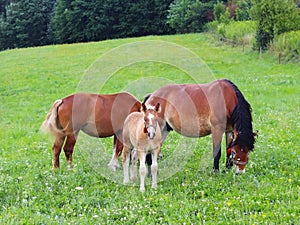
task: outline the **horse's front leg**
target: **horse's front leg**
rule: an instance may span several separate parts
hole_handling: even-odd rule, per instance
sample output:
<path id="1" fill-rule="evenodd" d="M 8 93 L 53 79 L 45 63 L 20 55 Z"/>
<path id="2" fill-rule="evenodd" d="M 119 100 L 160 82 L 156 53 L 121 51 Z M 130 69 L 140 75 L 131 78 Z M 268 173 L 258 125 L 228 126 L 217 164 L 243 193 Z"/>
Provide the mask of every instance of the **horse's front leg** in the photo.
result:
<path id="1" fill-rule="evenodd" d="M 233 136 L 232 132 L 226 132 L 226 168 L 229 169 L 233 166 L 233 161 L 231 157 L 231 150 L 229 149 L 233 141 Z"/>
<path id="2" fill-rule="evenodd" d="M 123 153 L 123 164 L 124 180 L 124 184 L 128 184 L 130 182 L 129 179 L 129 170 L 130 154 L 130 149 L 128 147 L 124 146 Z"/>
<path id="3" fill-rule="evenodd" d="M 114 135 L 114 144 L 113 153 L 110 163 L 108 165 L 113 171 L 117 171 L 115 170 L 120 167 L 118 159 L 122 152 L 123 146 L 122 142 L 120 141 L 116 135 Z"/>
<path id="4" fill-rule="evenodd" d="M 157 176 L 158 166 L 157 161 L 158 155 L 160 151 L 160 146 L 151 154 L 152 156 L 152 163 L 151 167 L 152 183 L 152 188 L 157 188 Z"/>
<path id="5" fill-rule="evenodd" d="M 52 162 L 53 166 L 53 170 L 58 169 L 60 167 L 60 163 L 59 158 L 61 151 L 65 138 L 65 136 L 57 136 L 54 142 L 52 147 L 53 155 L 53 160 Z"/>
<path id="6" fill-rule="evenodd" d="M 145 187 L 144 183 L 147 170 L 146 167 L 145 162 L 146 154 L 143 150 L 139 149 L 138 150 L 138 155 L 140 163 L 139 174 L 140 172 L 140 190 L 141 192 L 145 192 Z"/>
<path id="7" fill-rule="evenodd" d="M 219 161 L 221 157 L 221 144 L 223 132 L 217 131 L 216 131 L 212 133 L 213 149 L 214 165 L 214 171 L 218 173 L 219 171 Z"/>

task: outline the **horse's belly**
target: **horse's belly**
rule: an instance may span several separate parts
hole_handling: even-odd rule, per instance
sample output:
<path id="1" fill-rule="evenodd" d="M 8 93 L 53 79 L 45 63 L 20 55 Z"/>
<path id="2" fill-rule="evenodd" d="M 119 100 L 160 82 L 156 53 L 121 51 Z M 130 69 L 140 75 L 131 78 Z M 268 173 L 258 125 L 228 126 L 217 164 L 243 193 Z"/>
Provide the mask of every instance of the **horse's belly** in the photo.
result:
<path id="1" fill-rule="evenodd" d="M 88 123 L 84 125 L 81 130 L 85 133 L 89 135 L 94 137 L 98 137 L 102 138 L 112 136 L 114 133 L 110 127 L 109 128 L 97 127 L 92 123 Z"/>
<path id="2" fill-rule="evenodd" d="M 175 131 L 184 136 L 191 137 L 202 137 L 211 134 L 211 126 L 209 122 L 205 121 L 197 121 L 193 120 L 195 121 L 182 123 L 179 121 L 173 121 L 168 122 Z"/>

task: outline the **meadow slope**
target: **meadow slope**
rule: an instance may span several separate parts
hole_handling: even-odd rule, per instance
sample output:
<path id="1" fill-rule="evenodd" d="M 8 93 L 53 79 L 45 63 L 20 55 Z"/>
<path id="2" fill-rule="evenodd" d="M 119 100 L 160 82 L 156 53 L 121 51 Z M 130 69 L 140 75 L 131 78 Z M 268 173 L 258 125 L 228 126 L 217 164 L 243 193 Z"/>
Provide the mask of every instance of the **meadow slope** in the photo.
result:
<path id="1" fill-rule="evenodd" d="M 0 52 L 0 94 L 1 98 L 0 123 L 0 224 L 180 224 L 300 224 L 300 169 L 299 165 L 300 161 L 300 64 L 279 64 L 271 57 L 265 54 L 261 60 L 258 54 L 247 48 L 244 53 L 241 49 L 215 43 L 209 34 L 191 34 L 187 35 L 160 36 L 113 40 L 107 41 L 11 50 Z M 112 138 L 98 140 L 100 151 L 94 152 L 87 146 L 96 140 L 81 134 L 82 145 L 76 146 L 74 157 L 76 167 L 72 170 L 67 170 L 64 156 L 61 154 L 61 170 L 53 172 L 51 166 L 52 157 L 51 144 L 47 137 L 39 133 L 39 128 L 53 102 L 57 99 L 75 92 L 88 89 L 105 93 L 112 93 L 124 90 L 131 92 L 141 99 L 146 94 L 166 83 L 189 83 L 224 78 L 232 80 L 240 89 L 253 108 L 253 127 L 260 131 L 254 150 L 251 154 L 246 174 L 237 176 L 231 171 L 225 171 L 224 145 L 221 166 L 222 171 L 218 176 L 211 171 L 213 163 L 210 137 L 195 139 L 184 138 L 174 133 L 169 136 L 163 148 L 164 158 L 158 165 L 161 170 L 159 176 L 164 177 L 158 184 L 157 190 L 152 190 L 148 184 L 145 194 L 140 193 L 136 185 L 122 186 L 122 169 L 114 173 L 106 169 L 112 150 Z M 194 67 L 193 57 L 200 58 L 203 67 Z M 185 148 L 190 150 L 188 158 L 182 160 L 183 155 Z M 144 48 L 139 44 L 153 42 L 153 47 Z M 102 74 L 112 66 L 111 74 L 103 78 Z M 127 54 L 135 60 L 122 63 Z M 169 175 L 162 174 L 171 166 Z M 164 57 L 169 57 L 170 61 L 163 62 Z M 173 158 L 173 149 L 179 149 Z M 183 54 L 179 61 L 177 53 Z M 86 73 L 93 76 L 88 80 Z M 171 165 L 165 162 L 172 160 Z M 158 54 L 159 49 L 165 51 Z M 98 64 L 104 67 L 94 67 Z"/>

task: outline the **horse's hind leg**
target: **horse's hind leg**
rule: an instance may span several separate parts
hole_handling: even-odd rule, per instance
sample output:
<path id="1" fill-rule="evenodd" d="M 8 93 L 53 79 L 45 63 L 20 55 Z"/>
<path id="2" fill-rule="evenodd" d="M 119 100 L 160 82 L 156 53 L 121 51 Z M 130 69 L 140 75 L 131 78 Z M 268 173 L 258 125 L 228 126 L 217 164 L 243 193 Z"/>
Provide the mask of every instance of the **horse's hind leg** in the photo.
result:
<path id="1" fill-rule="evenodd" d="M 137 159 L 138 161 L 137 151 L 134 147 L 131 152 L 131 158 L 132 162 L 131 169 L 131 174 L 130 179 L 134 181 L 134 183 L 137 179 Z"/>
<path id="2" fill-rule="evenodd" d="M 152 155 L 151 154 L 147 154 L 146 157 L 146 163 L 148 166 L 148 176 L 147 174 L 148 178 L 151 178 L 151 171 L 152 159 Z"/>
<path id="3" fill-rule="evenodd" d="M 120 167 L 119 163 L 118 158 L 121 154 L 122 153 L 123 145 L 121 141 L 120 141 L 116 135 L 114 135 L 114 146 L 113 153 L 110 163 L 107 165 L 114 171 L 116 171 L 117 168 Z"/>
<path id="4" fill-rule="evenodd" d="M 53 169 L 58 169 L 60 166 L 59 158 L 61 151 L 65 138 L 65 136 L 57 135 L 57 136 L 52 147 L 53 155 L 53 159 L 52 163 L 53 165 Z"/>
<path id="5" fill-rule="evenodd" d="M 76 141 L 78 134 L 79 133 L 75 133 L 75 134 L 68 135 L 66 141 L 65 145 L 64 146 L 64 150 L 67 162 L 68 168 L 69 169 L 70 169 L 73 163 L 72 156 L 74 149 L 75 143 L 76 145 Z"/>
<path id="6" fill-rule="evenodd" d="M 128 147 L 124 146 L 123 153 L 123 165 L 124 181 L 123 179 L 124 184 L 128 184 L 130 182 L 129 179 L 129 170 L 130 154 L 130 149 Z"/>

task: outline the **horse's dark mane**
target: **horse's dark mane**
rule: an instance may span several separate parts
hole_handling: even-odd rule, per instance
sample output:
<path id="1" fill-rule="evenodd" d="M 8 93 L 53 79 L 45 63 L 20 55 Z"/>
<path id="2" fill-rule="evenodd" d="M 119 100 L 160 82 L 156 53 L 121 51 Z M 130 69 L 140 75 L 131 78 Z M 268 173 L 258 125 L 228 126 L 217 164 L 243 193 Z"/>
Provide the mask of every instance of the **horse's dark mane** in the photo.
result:
<path id="1" fill-rule="evenodd" d="M 224 80 L 229 83 L 235 91 L 236 97 L 237 95 L 238 102 L 233 111 L 230 117 L 231 124 L 233 125 L 238 134 L 233 144 L 231 145 L 235 145 L 238 144 L 242 149 L 249 148 L 247 149 L 252 150 L 254 149 L 254 145 L 255 139 L 253 134 L 252 121 L 252 117 L 251 113 L 252 109 L 250 105 L 244 97 L 236 85 L 229 80 Z"/>
<path id="2" fill-rule="evenodd" d="M 144 99 L 143 101 L 144 105 L 149 98 L 150 98 L 151 94 L 152 93 L 148 94 L 147 94 Z"/>

